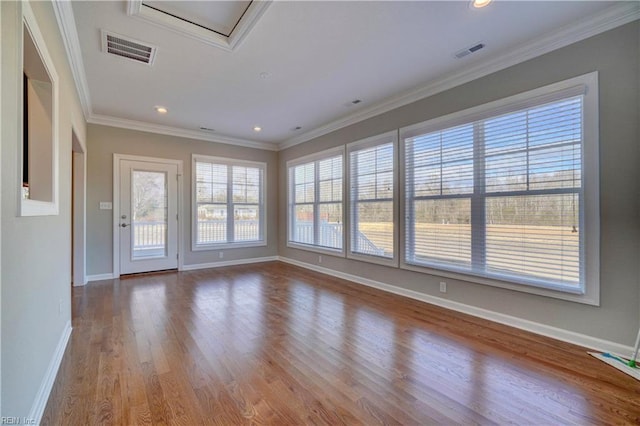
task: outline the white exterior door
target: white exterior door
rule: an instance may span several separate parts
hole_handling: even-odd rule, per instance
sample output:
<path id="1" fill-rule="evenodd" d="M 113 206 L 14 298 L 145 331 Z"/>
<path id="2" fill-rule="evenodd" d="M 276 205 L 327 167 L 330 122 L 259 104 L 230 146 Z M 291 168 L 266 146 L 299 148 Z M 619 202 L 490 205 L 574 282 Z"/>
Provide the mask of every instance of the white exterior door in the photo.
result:
<path id="1" fill-rule="evenodd" d="M 119 211 L 115 213 L 118 218 L 116 230 L 119 234 L 120 246 L 120 273 L 125 274 L 172 269 L 178 268 L 178 217 L 177 213 L 178 195 L 178 164 L 148 161 L 138 161 L 119 159 Z"/>

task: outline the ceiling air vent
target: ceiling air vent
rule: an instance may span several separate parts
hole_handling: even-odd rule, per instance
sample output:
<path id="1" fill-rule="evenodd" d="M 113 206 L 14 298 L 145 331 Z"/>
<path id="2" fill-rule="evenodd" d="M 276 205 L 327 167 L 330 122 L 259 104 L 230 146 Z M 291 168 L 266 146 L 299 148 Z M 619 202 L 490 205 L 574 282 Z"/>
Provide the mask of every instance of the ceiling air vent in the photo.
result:
<path id="1" fill-rule="evenodd" d="M 157 49 L 155 46 L 117 34 L 104 31 L 102 31 L 102 50 L 107 53 L 115 55 L 138 62 L 150 65 L 152 65 L 154 60 Z"/>
<path id="2" fill-rule="evenodd" d="M 455 58 L 460 59 L 483 48 L 485 47 L 485 43 L 478 43 L 472 46 L 461 50 L 455 53 Z"/>

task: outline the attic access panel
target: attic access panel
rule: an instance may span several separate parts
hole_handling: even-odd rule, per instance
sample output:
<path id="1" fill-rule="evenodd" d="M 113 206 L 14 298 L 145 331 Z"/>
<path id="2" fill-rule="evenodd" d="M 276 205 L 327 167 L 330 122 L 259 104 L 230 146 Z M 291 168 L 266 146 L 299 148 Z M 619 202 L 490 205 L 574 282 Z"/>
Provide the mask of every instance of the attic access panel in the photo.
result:
<path id="1" fill-rule="evenodd" d="M 263 1 L 252 0 L 238 1 L 216 1 L 212 2 L 192 1 L 155 1 L 129 0 L 129 15 L 136 16 L 181 34 L 229 51 L 233 51 L 250 31 L 270 4 L 271 0 Z"/>
<path id="2" fill-rule="evenodd" d="M 225 37 L 229 37 L 245 13 L 251 5 L 252 1 L 217 1 L 213 2 L 191 1 L 143 1 L 143 6 L 149 7 L 166 14 L 209 30 Z"/>

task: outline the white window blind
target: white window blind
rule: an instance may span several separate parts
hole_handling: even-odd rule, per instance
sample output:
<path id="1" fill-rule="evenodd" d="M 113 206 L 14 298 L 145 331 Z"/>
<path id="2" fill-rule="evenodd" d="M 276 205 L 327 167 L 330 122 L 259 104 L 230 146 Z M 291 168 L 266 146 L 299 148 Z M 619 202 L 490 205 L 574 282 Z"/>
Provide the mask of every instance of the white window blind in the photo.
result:
<path id="1" fill-rule="evenodd" d="M 342 153 L 337 154 L 333 152 L 314 160 L 289 166 L 289 242 L 341 251 L 343 247 L 343 157 Z"/>
<path id="2" fill-rule="evenodd" d="M 264 178 L 266 166 L 264 163 L 251 163 L 219 158 L 200 156 L 194 156 L 193 164 L 195 185 L 194 248 L 215 248 L 221 245 L 230 245 L 258 243 L 264 243 Z"/>
<path id="3" fill-rule="evenodd" d="M 396 258 L 395 220 L 395 145 L 397 138 L 397 131 L 388 134 L 352 144 L 348 146 L 349 165 L 350 211 L 350 237 L 349 254 L 386 259 Z"/>
<path id="4" fill-rule="evenodd" d="M 523 107 L 493 115 L 424 133 L 416 132 L 404 138 L 406 204 L 405 263 L 444 269 L 580 293 L 584 287 L 584 206 L 582 170 L 583 158 L 583 96 L 574 90 L 536 101 Z"/>

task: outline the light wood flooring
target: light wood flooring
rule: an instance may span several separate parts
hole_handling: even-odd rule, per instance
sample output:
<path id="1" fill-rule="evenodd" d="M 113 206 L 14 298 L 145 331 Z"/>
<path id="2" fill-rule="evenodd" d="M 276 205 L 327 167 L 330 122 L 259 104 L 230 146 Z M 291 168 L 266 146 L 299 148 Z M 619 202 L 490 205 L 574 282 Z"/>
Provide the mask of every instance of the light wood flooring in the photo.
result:
<path id="1" fill-rule="evenodd" d="M 278 262 L 179 273 L 154 274 L 93 283 L 73 290 L 73 332 L 43 418 L 44 425 L 221 424 L 326 425 L 385 424 L 425 425 L 434 424 L 640 424 L 640 382 L 587 355 L 582 348 Z"/>

